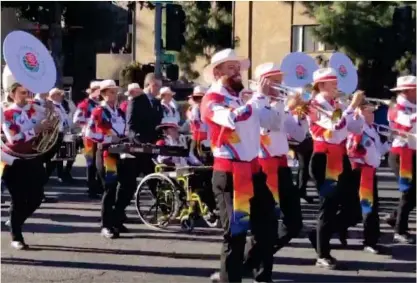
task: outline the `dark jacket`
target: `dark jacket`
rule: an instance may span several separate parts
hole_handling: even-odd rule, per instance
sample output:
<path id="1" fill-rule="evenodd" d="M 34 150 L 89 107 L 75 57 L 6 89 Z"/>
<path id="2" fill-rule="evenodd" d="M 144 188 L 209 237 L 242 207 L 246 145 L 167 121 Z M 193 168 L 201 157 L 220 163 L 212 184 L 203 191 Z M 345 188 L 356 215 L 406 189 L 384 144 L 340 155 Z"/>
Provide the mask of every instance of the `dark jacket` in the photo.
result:
<path id="1" fill-rule="evenodd" d="M 135 142 L 148 143 L 155 143 L 158 139 L 159 135 L 156 128 L 161 122 L 163 116 L 163 112 L 162 107 L 159 100 L 153 100 L 153 107 L 146 94 L 142 94 L 129 101 L 126 113 L 127 126 L 129 134 L 130 139 Z"/>

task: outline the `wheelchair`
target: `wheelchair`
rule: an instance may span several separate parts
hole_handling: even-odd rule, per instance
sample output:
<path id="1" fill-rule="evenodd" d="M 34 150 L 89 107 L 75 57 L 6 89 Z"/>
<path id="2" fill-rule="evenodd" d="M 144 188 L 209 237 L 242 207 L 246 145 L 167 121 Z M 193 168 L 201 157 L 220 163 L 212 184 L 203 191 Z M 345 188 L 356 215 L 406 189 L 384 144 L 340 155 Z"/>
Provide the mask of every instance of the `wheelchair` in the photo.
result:
<path id="1" fill-rule="evenodd" d="M 211 228 L 220 226 L 218 216 L 211 213 L 207 204 L 202 201 L 202 197 L 197 191 L 195 186 L 204 186 L 203 190 L 211 186 L 211 180 L 212 166 L 196 166 L 174 167 L 163 164 L 159 164 L 154 161 L 156 165 L 155 172 L 144 177 L 140 182 L 137 188 L 135 199 L 137 212 L 142 222 L 149 227 L 154 230 L 169 232 L 192 232 L 195 226 L 197 220 L 202 220 Z M 149 199 L 154 199 L 154 204 L 149 204 Z M 195 179 L 203 176 L 207 177 L 203 180 Z M 197 185 L 194 183 L 202 183 Z"/>

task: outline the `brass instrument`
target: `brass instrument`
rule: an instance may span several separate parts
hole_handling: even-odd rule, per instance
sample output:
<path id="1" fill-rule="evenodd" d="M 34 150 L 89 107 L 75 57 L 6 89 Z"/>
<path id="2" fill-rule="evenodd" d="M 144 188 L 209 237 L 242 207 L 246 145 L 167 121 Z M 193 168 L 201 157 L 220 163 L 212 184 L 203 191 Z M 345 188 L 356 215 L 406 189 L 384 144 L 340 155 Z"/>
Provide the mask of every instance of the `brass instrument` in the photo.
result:
<path id="1" fill-rule="evenodd" d="M 381 105 L 385 105 L 390 107 L 394 106 L 396 102 L 394 97 L 390 99 L 385 99 L 371 98 L 365 97 L 364 100 L 369 103 L 374 105 L 377 110 Z M 343 97 L 339 98 L 342 102 L 349 103 L 351 102 L 352 98 L 352 97 Z"/>
<path id="2" fill-rule="evenodd" d="M 38 135 L 32 143 L 33 149 L 41 154 L 45 153 L 52 149 L 56 143 L 58 138 L 59 131 L 60 119 L 59 115 L 52 109 L 46 107 L 46 120 L 51 123 L 51 129 L 45 130 Z"/>
<path id="3" fill-rule="evenodd" d="M 402 130 L 394 129 L 386 125 L 373 123 L 375 124 L 373 124 L 378 134 L 379 134 L 384 136 L 390 138 L 394 136 L 405 138 L 417 138 L 417 134 L 408 132 Z"/>
<path id="4" fill-rule="evenodd" d="M 46 153 L 52 149 L 55 145 L 58 139 L 59 130 L 60 122 L 60 118 L 58 114 L 52 109 L 46 108 L 46 120 L 51 124 L 51 128 L 43 131 L 40 133 L 32 140 L 31 145 L 32 150 L 36 152 L 31 154 L 16 152 L 18 151 L 11 149 L 9 146 L 8 147 L 2 139 L 1 143 L 1 147 L 5 149 L 11 155 L 16 157 L 26 159 L 30 159 L 38 157 Z"/>

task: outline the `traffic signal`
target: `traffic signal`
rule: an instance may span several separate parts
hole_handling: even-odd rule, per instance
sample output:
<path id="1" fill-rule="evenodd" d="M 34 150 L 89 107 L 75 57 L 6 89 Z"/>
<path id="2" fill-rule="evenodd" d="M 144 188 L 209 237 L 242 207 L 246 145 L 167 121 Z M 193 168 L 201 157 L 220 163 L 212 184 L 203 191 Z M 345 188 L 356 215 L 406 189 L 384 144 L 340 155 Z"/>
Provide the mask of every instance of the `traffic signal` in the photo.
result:
<path id="1" fill-rule="evenodd" d="M 179 77 L 179 69 L 178 65 L 172 64 L 168 64 L 165 69 L 166 73 L 166 77 L 172 81 L 177 81 Z"/>
<path id="2" fill-rule="evenodd" d="M 166 21 L 165 44 L 165 49 L 172 51 L 180 51 L 185 42 L 184 34 L 186 30 L 186 16 L 183 10 L 181 5 L 172 5 L 170 4 L 166 6 Z"/>

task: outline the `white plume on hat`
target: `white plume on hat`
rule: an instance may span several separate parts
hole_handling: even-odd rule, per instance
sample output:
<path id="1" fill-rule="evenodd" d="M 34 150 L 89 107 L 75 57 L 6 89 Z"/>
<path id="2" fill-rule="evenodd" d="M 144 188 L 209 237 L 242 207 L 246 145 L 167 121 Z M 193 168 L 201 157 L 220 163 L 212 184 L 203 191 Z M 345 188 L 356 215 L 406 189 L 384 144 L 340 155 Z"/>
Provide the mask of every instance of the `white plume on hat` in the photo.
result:
<path id="1" fill-rule="evenodd" d="M 215 79 L 214 78 L 214 74 L 213 72 L 215 67 L 222 63 L 230 61 L 238 61 L 240 64 L 240 70 L 242 71 L 246 71 L 250 66 L 250 60 L 236 55 L 235 51 L 232 49 L 228 48 L 220 51 L 216 53 L 212 56 L 210 64 L 206 66 L 203 72 L 203 76 L 206 82 L 209 83 L 213 83 Z"/>
<path id="2" fill-rule="evenodd" d="M 407 76 L 402 76 L 397 78 L 397 83 L 396 87 L 391 89 L 391 91 L 399 91 L 411 89 L 416 89 L 416 76 L 409 75 Z"/>
<path id="3" fill-rule="evenodd" d="M 17 82 L 10 69 L 7 65 L 4 68 L 2 76 L 2 86 L 5 92 L 8 93 L 12 85 Z"/>
<path id="4" fill-rule="evenodd" d="M 280 67 L 278 64 L 272 62 L 268 62 L 257 66 L 255 70 L 255 79 L 258 80 L 262 77 L 267 77 L 279 74 L 282 74 L 282 70 L 281 72 Z"/>

